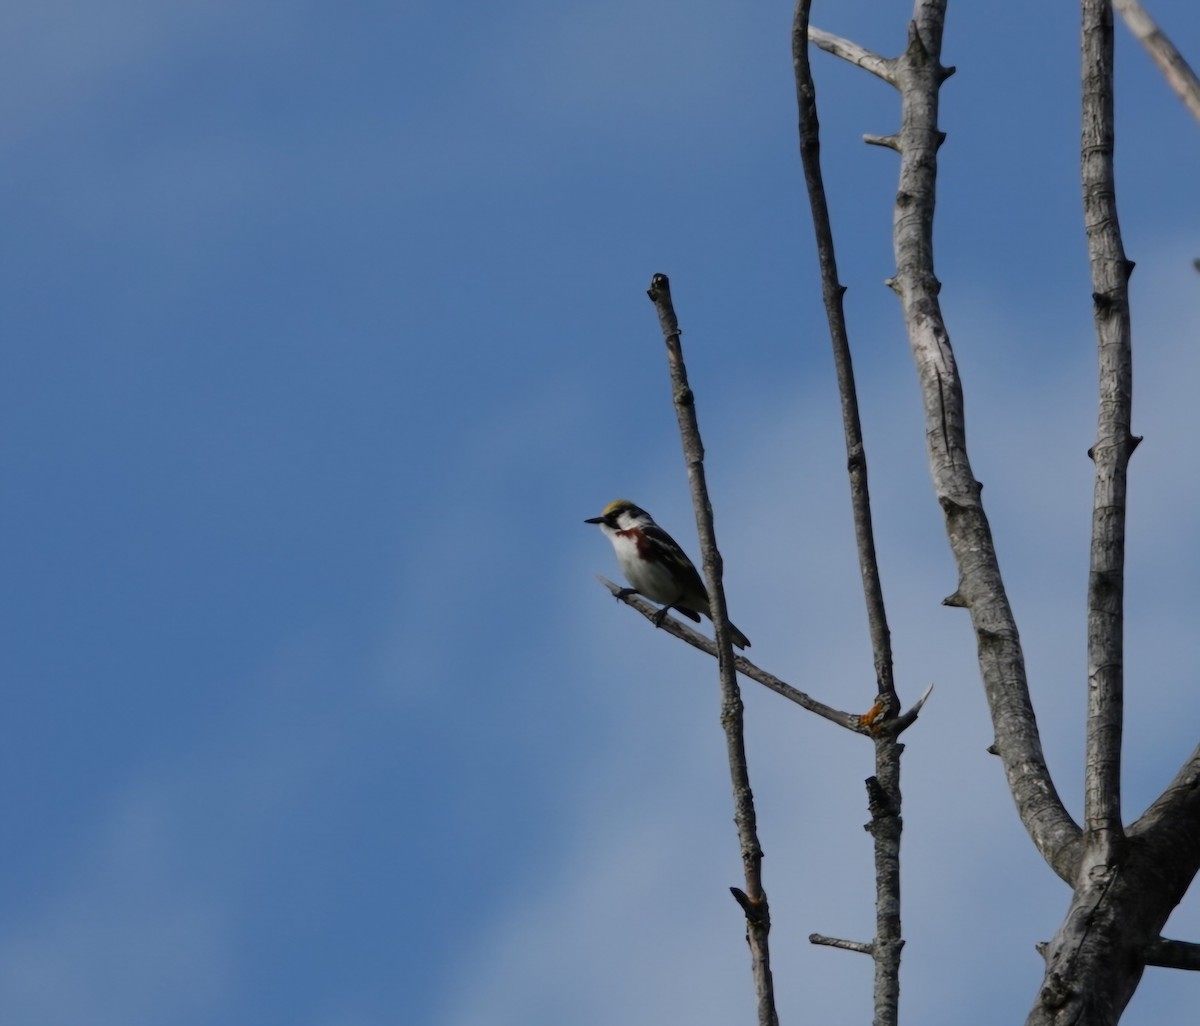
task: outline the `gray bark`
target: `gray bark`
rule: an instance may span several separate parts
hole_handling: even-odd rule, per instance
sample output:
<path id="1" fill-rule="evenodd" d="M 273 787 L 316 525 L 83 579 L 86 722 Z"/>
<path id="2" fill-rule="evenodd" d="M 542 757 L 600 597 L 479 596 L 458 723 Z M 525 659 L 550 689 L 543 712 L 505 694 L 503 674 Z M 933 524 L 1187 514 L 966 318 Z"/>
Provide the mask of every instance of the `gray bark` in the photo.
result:
<path id="1" fill-rule="evenodd" d="M 1127 283 L 1133 266 L 1124 253 L 1117 213 L 1114 172 L 1113 17 L 1109 0 L 1083 0 L 1081 172 L 1099 361 L 1099 408 L 1097 440 L 1091 451 L 1096 471 L 1088 597 L 1088 693 L 1086 738 L 1084 846 L 1067 915 L 1045 952 L 1047 970 L 1027 1026 L 1084 1023 L 1106 1026 L 1117 1022 L 1137 987 L 1149 958 L 1163 945 L 1158 934 L 1196 872 L 1196 825 L 1188 823 L 1184 807 L 1196 800 L 1186 792 L 1195 785 L 1194 766 L 1185 766 L 1175 783 L 1127 835 L 1121 819 L 1120 782 L 1123 701 L 1124 555 L 1127 467 L 1139 439 L 1131 435 L 1132 383 L 1132 337 Z"/>
<path id="2" fill-rule="evenodd" d="M 769 948 L 770 910 L 762 879 L 763 852 L 758 838 L 756 812 L 750 782 L 743 727 L 743 708 L 722 581 L 723 563 L 716 541 L 712 507 L 709 499 L 704 468 L 704 452 L 682 352 L 681 335 L 666 274 L 654 274 L 648 294 L 656 308 L 666 347 L 673 395 L 695 513 L 716 644 L 721 695 L 721 724 L 724 731 L 734 800 L 734 820 L 738 833 L 746 889 L 730 888 L 744 913 L 756 995 L 758 1026 L 778 1026 Z"/>
<path id="3" fill-rule="evenodd" d="M 876 553 L 866 459 L 850 345 L 843 307 L 844 286 L 839 282 L 834 243 L 819 156 L 819 125 L 814 84 L 808 62 L 810 0 L 797 0 L 793 24 L 792 45 L 799 120 L 800 150 L 814 227 L 826 309 L 842 411 L 853 520 L 876 676 L 876 700 L 870 716 L 894 717 L 900 708 L 895 687 L 892 648 Z M 876 890 L 874 938 L 864 949 L 874 958 L 873 1026 L 896 1026 L 899 1015 L 899 974 L 902 948 L 900 852 L 902 829 L 901 758 L 904 748 L 894 733 L 880 731 L 875 734 L 875 774 L 867 780 L 869 819 L 867 828 L 873 839 Z M 886 77 L 891 63 L 859 51 L 845 57 Z"/>
<path id="4" fill-rule="evenodd" d="M 893 141 L 900 155 L 900 176 L 892 224 L 897 271 L 891 284 L 901 301 L 912 354 L 918 371 L 924 408 L 927 454 L 936 493 L 959 574 L 957 588 L 946 604 L 968 609 L 976 637 L 979 664 L 995 732 L 994 751 L 1000 758 L 1021 819 L 1040 853 L 1059 876 L 1070 881 L 1077 863 L 1080 831 L 1064 807 L 1048 771 L 1029 694 L 1025 663 L 1016 622 L 1008 599 L 981 494 L 982 485 L 974 477 L 967 453 L 962 385 L 938 297 L 940 286 L 934 272 L 932 237 L 938 150 L 944 138 L 937 125 L 939 89 L 951 71 L 939 63 L 946 0 L 917 0 L 907 50 L 895 63 L 894 74 L 902 99 L 901 129 Z"/>
<path id="5" fill-rule="evenodd" d="M 1200 121 L 1200 79 L 1168 38 L 1137 0 L 1113 0 L 1113 5 L 1122 16 L 1131 32 L 1143 45 L 1163 74 L 1169 85 L 1173 89 L 1196 119 Z"/>

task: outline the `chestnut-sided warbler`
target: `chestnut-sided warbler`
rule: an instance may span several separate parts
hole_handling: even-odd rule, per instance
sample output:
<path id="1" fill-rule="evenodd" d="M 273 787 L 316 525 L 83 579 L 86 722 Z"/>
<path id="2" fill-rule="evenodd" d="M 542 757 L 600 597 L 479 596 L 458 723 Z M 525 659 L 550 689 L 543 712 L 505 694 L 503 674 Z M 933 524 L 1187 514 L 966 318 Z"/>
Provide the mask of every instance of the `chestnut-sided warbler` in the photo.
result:
<path id="1" fill-rule="evenodd" d="M 711 619 L 709 599 L 705 585 L 694 565 L 674 539 L 657 524 L 648 513 L 628 500 L 618 499 L 608 505 L 599 517 L 587 519 L 586 523 L 597 524 L 612 544 L 623 574 L 632 586 L 626 593 L 636 592 L 663 606 L 655 618 L 656 626 L 660 626 L 668 611 L 673 608 L 693 621 L 700 622 L 701 614 Z M 732 644 L 739 648 L 748 648 L 751 642 L 731 623 Z"/>

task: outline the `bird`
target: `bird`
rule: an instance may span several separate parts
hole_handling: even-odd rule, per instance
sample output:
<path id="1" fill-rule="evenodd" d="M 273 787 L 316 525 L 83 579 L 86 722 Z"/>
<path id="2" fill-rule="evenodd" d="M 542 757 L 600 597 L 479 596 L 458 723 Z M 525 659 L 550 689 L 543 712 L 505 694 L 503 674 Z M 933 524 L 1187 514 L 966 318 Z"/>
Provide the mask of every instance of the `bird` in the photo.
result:
<path id="1" fill-rule="evenodd" d="M 653 520 L 650 514 L 627 499 L 617 499 L 609 504 L 600 516 L 587 519 L 585 523 L 598 525 L 613 547 L 623 574 L 632 587 L 623 590 L 622 595 L 637 593 L 663 606 L 653 620 L 659 627 L 671 607 L 695 622 L 700 622 L 702 614 L 711 620 L 710 603 L 706 587 L 694 565 L 675 540 Z M 750 647 L 750 640 L 731 622 L 732 644 L 741 649 Z"/>

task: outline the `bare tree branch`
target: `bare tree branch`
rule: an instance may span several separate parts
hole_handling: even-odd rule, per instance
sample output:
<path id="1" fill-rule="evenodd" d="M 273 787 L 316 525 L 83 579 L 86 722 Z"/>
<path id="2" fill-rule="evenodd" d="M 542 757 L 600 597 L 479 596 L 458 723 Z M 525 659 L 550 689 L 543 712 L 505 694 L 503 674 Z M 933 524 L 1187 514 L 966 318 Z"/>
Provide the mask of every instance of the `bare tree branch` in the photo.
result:
<path id="1" fill-rule="evenodd" d="M 1200 944 L 1175 940 L 1160 937 L 1151 941 L 1143 951 L 1145 964 L 1160 967 L 1196 971 L 1200 970 Z M 1034 946 L 1044 958 L 1048 955 L 1051 946 L 1045 942 L 1040 942 Z"/>
<path id="2" fill-rule="evenodd" d="M 811 944 L 831 947 L 874 956 L 873 948 L 871 944 L 826 936 L 818 933 L 811 933 L 808 938 Z"/>
<path id="3" fill-rule="evenodd" d="M 1041 854 L 1061 878 L 1070 881 L 1077 863 L 1078 828 L 1062 804 L 1046 765 L 1030 698 L 1019 634 L 1000 572 L 990 527 L 967 454 L 962 386 L 938 298 L 940 286 L 934 273 L 932 234 L 938 150 L 944 138 L 937 125 L 939 87 L 950 71 L 939 63 L 946 0 L 917 0 L 906 51 L 895 67 L 903 108 L 898 144 L 901 156 L 900 179 L 893 223 L 897 273 L 891 284 L 900 298 L 924 401 L 927 452 L 937 498 L 944 512 L 947 532 L 960 575 L 952 603 L 968 608 L 976 635 L 979 663 L 995 731 L 994 749 L 1001 759 L 1021 820 Z"/>
<path id="4" fill-rule="evenodd" d="M 938 300 L 932 237 L 938 149 L 945 138 L 937 128 L 938 89 L 951 70 L 940 65 L 940 52 L 946 0 L 916 0 L 906 53 L 889 62 L 843 41 L 816 34 L 813 41 L 848 61 L 867 66 L 901 90 L 903 110 L 898 134 L 866 137 L 902 155 L 894 223 L 897 274 L 889 283 L 900 298 L 924 400 L 927 450 L 934 484 L 959 572 L 957 587 L 945 604 L 969 609 L 977 640 L 980 665 L 996 735 L 991 750 L 1000 757 L 1023 824 L 1048 863 L 1073 888 L 1070 907 L 1053 939 L 1042 947 L 1047 969 L 1027 1026 L 1061 1026 L 1066 1023 L 1115 1026 L 1148 963 L 1190 968 L 1200 966 L 1200 946 L 1163 940 L 1161 930 L 1200 868 L 1200 747 L 1157 802 L 1124 835 L 1119 791 L 1123 682 L 1123 586 L 1126 485 L 1129 458 L 1139 440 L 1131 434 L 1132 367 L 1127 282 L 1132 269 L 1121 244 L 1113 184 L 1112 11 L 1109 0 L 1082 0 L 1083 83 L 1082 175 L 1100 366 L 1100 406 L 1095 447 L 1096 478 L 1088 601 L 1088 698 L 1085 832 L 1067 814 L 1045 764 L 1029 696 L 1024 660 L 976 479 L 967 458 L 962 387 Z M 827 309 L 841 308 L 842 288 L 817 223 Z M 873 832 L 882 828 L 891 810 L 889 789 L 874 777 L 868 781 Z M 802 123 L 812 93 L 796 58 Z M 875 947 L 825 938 L 825 942 L 876 955 Z M 798 0 L 797 26 L 807 11 L 807 0 Z"/>
<path id="5" fill-rule="evenodd" d="M 899 142 L 898 138 L 895 134 L 885 135 L 881 135 L 865 133 L 862 138 L 866 144 L 899 151 Z"/>
<path id="6" fill-rule="evenodd" d="M 855 733 L 870 733 L 857 714 L 837 710 L 813 698 L 759 667 L 743 656 L 735 655 L 735 664 L 739 672 L 803 708 Z M 715 642 L 674 617 L 666 616 L 661 623 L 661 629 L 716 658 L 719 649 Z M 660 609 L 636 594 L 627 594 L 628 590 L 598 575 L 599 579 L 616 598 L 640 612 L 648 620 L 655 622 Z"/>
<path id="7" fill-rule="evenodd" d="M 899 735 L 916 721 L 933 688 L 932 683 L 912 707 L 897 717 L 868 724 L 857 714 L 835 709 L 815 699 L 755 664 L 742 655 L 735 655 L 735 662 L 738 672 L 807 710 L 839 726 L 856 733 L 868 736 L 884 733 L 894 736 Z M 658 623 L 659 608 L 627 589 L 597 574 L 597 579 L 620 601 L 634 609 L 666 632 L 715 658 L 718 650 L 715 642 L 678 619 L 668 616 Z"/>
<path id="8" fill-rule="evenodd" d="M 893 85 L 897 84 L 894 77 L 894 60 L 882 57 L 857 44 L 808 25 L 807 37 L 817 47 L 831 54 L 868 71 Z"/>
<path id="9" fill-rule="evenodd" d="M 1147 845 L 1164 859 L 1181 865 L 1184 872 L 1194 875 L 1200 866 L 1200 746 L 1197 746 L 1164 791 L 1129 829 L 1128 836 Z"/>
<path id="10" fill-rule="evenodd" d="M 1107 18 L 1089 18 L 1084 28 L 1081 151 L 1081 173 L 1099 360 L 1099 410 L 1096 443 L 1090 451 L 1096 467 L 1088 596 L 1088 686 L 1084 825 L 1090 837 L 1103 848 L 1095 855 L 1107 864 L 1115 861 L 1123 833 L 1120 798 L 1120 779 L 1123 697 L 1124 555 L 1128 458 L 1139 440 L 1131 436 L 1132 368 L 1131 332 L 1127 283 L 1133 267 L 1124 254 L 1117 212 L 1114 175 L 1113 54 L 1110 10 L 1104 5 Z"/>
<path id="11" fill-rule="evenodd" d="M 836 255 L 820 163 L 819 121 L 816 108 L 815 89 L 808 60 L 807 23 L 811 0 L 797 0 L 793 26 L 793 58 L 799 114 L 800 151 L 815 232 L 825 309 L 831 338 L 842 413 L 854 529 L 866 606 L 878 691 L 891 712 L 898 708 L 894 684 L 892 651 L 875 546 L 868 481 L 868 472 L 851 353 L 843 306 L 845 288 L 838 279 Z"/>
<path id="12" fill-rule="evenodd" d="M 809 28 L 810 0 L 796 0 L 792 34 L 793 61 L 799 119 L 800 152 L 814 226 L 824 302 L 831 340 L 842 412 L 853 520 L 879 696 L 871 715 L 894 716 L 900 706 L 894 683 L 892 648 L 876 554 L 868 480 L 868 470 L 843 301 L 845 288 L 839 281 L 833 237 L 820 162 L 820 139 L 815 87 L 811 74 L 808 43 L 820 36 L 828 42 L 832 39 Z M 900 774 L 903 746 L 891 732 L 876 735 L 875 774 L 868 783 L 876 879 L 876 930 L 870 949 L 874 962 L 874 1026 L 895 1026 L 898 1021 L 900 957 L 903 945 L 900 910 L 900 845 L 902 832 Z M 894 84 L 894 64 L 869 54 L 870 70 L 885 69 L 884 78 Z M 854 45 L 838 39 L 841 50 Z M 857 63 L 866 66 L 863 50 Z"/>
<path id="13" fill-rule="evenodd" d="M 1146 953 L 1146 964 L 1160 967 L 1194 971 L 1200 971 L 1200 944 L 1164 938 L 1159 938 L 1148 946 Z"/>
<path id="14" fill-rule="evenodd" d="M 721 695 L 721 721 L 725 734 L 734 798 L 735 814 L 746 886 L 739 900 L 745 914 L 747 939 L 751 952 L 759 1026 L 778 1026 L 768 940 L 770 925 L 769 907 L 762 881 L 762 852 L 757 833 L 756 813 L 750 783 L 743 729 L 743 705 L 740 695 L 722 580 L 722 561 L 716 542 L 712 508 L 707 491 L 703 461 L 703 451 L 692 392 L 689 386 L 680 341 L 681 333 L 671 299 L 669 279 L 663 274 L 654 274 L 648 294 L 656 308 L 667 349 L 673 395 L 696 516 L 704 573 L 709 595 L 711 619 L 715 627 Z"/>
<path id="15" fill-rule="evenodd" d="M 934 684 L 931 683 L 922 695 L 910 709 L 895 719 L 886 721 L 876 730 L 889 732 L 894 735 L 898 735 L 915 721 L 924 705 L 934 690 Z"/>
<path id="16" fill-rule="evenodd" d="M 1169 85 L 1179 96 L 1196 119 L 1200 121 L 1200 80 L 1170 40 L 1161 30 L 1138 0 L 1113 0 L 1113 5 L 1123 18 L 1130 31 L 1143 45 L 1163 73 Z"/>
<path id="17" fill-rule="evenodd" d="M 1120 801 L 1120 768 L 1123 692 L 1123 590 L 1126 475 L 1129 457 L 1138 442 L 1129 432 L 1133 380 L 1127 282 L 1133 266 L 1125 257 L 1118 224 L 1112 164 L 1114 141 L 1114 30 L 1111 0 L 1081 0 L 1082 107 L 1081 174 L 1100 368 L 1098 439 L 1091 452 L 1096 465 L 1088 603 L 1088 683 L 1085 783 L 1085 841 L 1067 915 L 1044 951 L 1046 962 L 1044 980 L 1026 1026 L 1057 1026 L 1065 1022 L 1112 1026 L 1117 1023 L 1140 981 L 1147 959 L 1160 943 L 1162 927 L 1194 877 L 1200 853 L 1200 820 L 1185 814 L 1197 811 L 1195 767 L 1189 764 L 1128 837 L 1123 830 Z M 1174 816 L 1160 815 L 1171 804 Z"/>

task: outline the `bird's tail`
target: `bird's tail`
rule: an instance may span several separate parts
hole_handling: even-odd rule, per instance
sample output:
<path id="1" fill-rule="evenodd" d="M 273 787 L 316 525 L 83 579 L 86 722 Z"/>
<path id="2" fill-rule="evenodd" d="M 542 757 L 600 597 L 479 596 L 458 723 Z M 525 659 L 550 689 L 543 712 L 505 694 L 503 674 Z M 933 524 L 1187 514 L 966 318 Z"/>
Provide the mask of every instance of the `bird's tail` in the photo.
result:
<path id="1" fill-rule="evenodd" d="M 730 623 L 730 627 L 732 635 L 732 644 L 739 649 L 744 649 L 750 647 L 750 641 L 737 627 Z M 673 607 L 679 612 L 698 622 L 700 621 L 700 614 L 689 608 L 684 608 L 677 605 Z M 700 612 L 711 621 L 712 619 L 710 609 L 706 605 L 700 608 Z"/>
<path id="2" fill-rule="evenodd" d="M 733 646 L 740 649 L 744 649 L 750 647 L 750 640 L 730 621 L 729 625 L 732 637 L 731 638 Z M 711 616 L 706 609 L 705 613 L 711 621 Z"/>
<path id="3" fill-rule="evenodd" d="M 731 623 L 729 625 L 732 636 L 732 644 L 739 649 L 745 649 L 750 647 L 750 641 L 736 626 Z"/>

